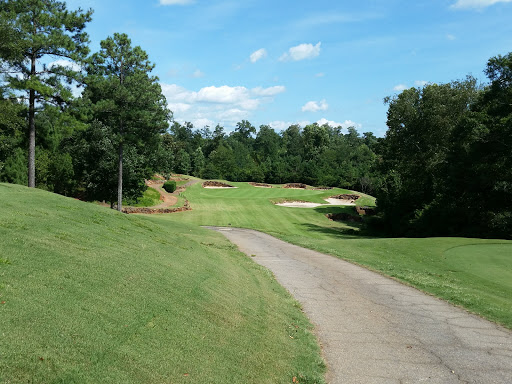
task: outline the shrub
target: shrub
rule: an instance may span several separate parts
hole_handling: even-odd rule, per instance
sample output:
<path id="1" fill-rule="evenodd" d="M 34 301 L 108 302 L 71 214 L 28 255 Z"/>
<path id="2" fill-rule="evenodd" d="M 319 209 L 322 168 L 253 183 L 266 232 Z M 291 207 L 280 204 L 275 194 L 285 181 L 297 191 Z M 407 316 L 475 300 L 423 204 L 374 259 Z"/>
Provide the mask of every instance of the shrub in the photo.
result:
<path id="1" fill-rule="evenodd" d="M 169 193 L 173 193 L 176 189 L 177 185 L 176 186 L 176 182 L 171 180 L 164 183 L 163 188 L 164 189 Z"/>

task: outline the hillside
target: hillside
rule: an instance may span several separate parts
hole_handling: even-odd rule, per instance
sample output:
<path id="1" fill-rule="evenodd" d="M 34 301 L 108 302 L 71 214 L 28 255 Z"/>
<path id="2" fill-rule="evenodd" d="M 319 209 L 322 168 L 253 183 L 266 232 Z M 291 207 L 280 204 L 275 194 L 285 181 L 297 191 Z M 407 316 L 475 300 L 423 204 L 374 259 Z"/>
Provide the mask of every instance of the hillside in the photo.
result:
<path id="1" fill-rule="evenodd" d="M 268 272 L 251 261 L 217 233 L 179 222 L 161 222 L 133 215 L 126 215 L 101 207 L 41 191 L 14 185 L 0 184 L 0 316 L 2 323 L 0 342 L 0 382 L 67 383 L 153 383 L 162 382 L 213 383 L 291 382 L 295 376 L 308 383 L 322 382 L 323 364 L 309 323 L 296 304 Z"/>

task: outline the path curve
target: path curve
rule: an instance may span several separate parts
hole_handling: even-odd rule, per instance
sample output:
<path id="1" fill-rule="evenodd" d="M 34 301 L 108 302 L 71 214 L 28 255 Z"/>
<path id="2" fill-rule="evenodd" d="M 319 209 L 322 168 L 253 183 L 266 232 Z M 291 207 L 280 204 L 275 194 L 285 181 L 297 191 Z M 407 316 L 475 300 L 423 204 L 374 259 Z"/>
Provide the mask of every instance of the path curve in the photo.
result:
<path id="1" fill-rule="evenodd" d="M 345 383 L 512 383 L 512 332 L 408 286 L 337 258 L 292 245 L 260 232 L 244 229 L 207 227 L 222 233 L 242 251 L 273 272 L 277 279 L 301 303 L 306 314 L 314 324 L 328 367 L 327 381 L 332 384 Z"/>

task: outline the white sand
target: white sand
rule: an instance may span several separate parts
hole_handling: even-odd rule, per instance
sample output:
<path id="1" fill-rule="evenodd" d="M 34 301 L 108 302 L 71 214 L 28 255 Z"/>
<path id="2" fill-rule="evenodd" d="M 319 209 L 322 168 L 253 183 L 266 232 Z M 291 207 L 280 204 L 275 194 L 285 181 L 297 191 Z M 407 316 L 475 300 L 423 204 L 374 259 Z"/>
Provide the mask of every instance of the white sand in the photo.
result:
<path id="1" fill-rule="evenodd" d="M 286 207 L 303 208 L 313 208 L 321 206 L 329 205 L 356 206 L 355 201 L 351 200 L 329 198 L 325 200 L 328 204 L 321 204 L 309 202 L 304 202 L 294 201 L 279 203 L 274 205 Z"/>
<path id="2" fill-rule="evenodd" d="M 342 199 L 329 198 L 324 201 L 327 201 L 329 204 L 334 205 L 353 206 L 356 206 L 355 201 L 352 200 Z"/>
<path id="3" fill-rule="evenodd" d="M 226 187 L 210 186 L 205 186 L 202 188 L 209 189 L 234 189 L 238 187 Z"/>
<path id="4" fill-rule="evenodd" d="M 303 208 L 313 208 L 323 205 L 321 204 L 314 203 L 308 202 L 285 202 L 276 204 L 275 205 L 286 207 Z"/>

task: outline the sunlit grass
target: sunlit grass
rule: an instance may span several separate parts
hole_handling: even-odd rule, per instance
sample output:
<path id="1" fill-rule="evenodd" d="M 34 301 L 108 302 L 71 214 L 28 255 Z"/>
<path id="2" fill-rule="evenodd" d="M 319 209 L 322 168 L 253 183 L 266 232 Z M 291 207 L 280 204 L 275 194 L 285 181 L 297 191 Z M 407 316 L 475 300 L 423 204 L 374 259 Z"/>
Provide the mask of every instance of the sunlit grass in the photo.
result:
<path id="1" fill-rule="evenodd" d="M 110 209 L 19 186 L 0 184 L 0 320 L 0 383 L 291 383 L 293 377 L 304 377 L 303 383 L 322 383 L 324 367 L 309 323 L 295 302 L 270 273 L 242 254 L 220 234 L 184 222 L 122 214 Z"/>
<path id="2" fill-rule="evenodd" d="M 447 300 L 504 325 L 512 329 L 512 241 L 462 238 L 381 238 L 360 236 L 356 224 L 331 222 L 324 216 L 328 213 L 353 212 L 354 207 L 324 206 L 313 208 L 293 208 L 274 206 L 271 201 L 298 200 L 322 203 L 324 198 L 337 194 L 349 192 L 337 189 L 325 191 L 256 188 L 244 183 L 232 183 L 238 189 L 214 190 L 203 189 L 197 184 L 186 192 L 194 211 L 164 217 L 160 220 L 186 222 L 202 225 L 234 226 L 260 230 L 290 242 L 336 256 L 365 266 Z M 364 205 L 371 205 L 372 197 L 357 200 Z"/>

